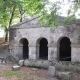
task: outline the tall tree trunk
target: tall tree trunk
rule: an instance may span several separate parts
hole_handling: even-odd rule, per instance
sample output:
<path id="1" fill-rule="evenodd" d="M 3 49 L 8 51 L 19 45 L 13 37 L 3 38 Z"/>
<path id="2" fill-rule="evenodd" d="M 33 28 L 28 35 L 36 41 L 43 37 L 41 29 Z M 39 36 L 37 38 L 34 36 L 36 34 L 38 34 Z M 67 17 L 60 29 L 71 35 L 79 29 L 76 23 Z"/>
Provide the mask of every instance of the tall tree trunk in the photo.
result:
<path id="1" fill-rule="evenodd" d="M 12 21 L 14 14 L 16 6 L 13 6 L 13 11 L 12 9 L 11 17 L 9 23 L 9 28 L 10 28 Z"/>
<path id="2" fill-rule="evenodd" d="M 14 5 L 12 10 L 10 20 L 9 19 L 9 24 L 8 29 L 6 25 L 5 30 L 5 42 L 9 41 L 8 40 L 8 36 L 10 25 L 11 27 L 12 19 L 13 19 L 16 6 Z M 4 13 L 6 8 L 5 5 L 4 3 L 4 5 Z M 2 0 L 5 1 L 7 0 Z M 5 17 L 4 15 L 3 17 Z"/>
<path id="3" fill-rule="evenodd" d="M 5 35 L 5 42 L 8 42 L 8 31 Z"/>
<path id="4" fill-rule="evenodd" d="M 5 34 L 6 32 L 5 37 L 5 42 L 9 41 L 8 40 L 9 29 L 11 25 L 14 14 L 16 6 L 14 6 L 12 11 L 11 16 L 9 23 L 9 27 L 7 28 L 5 28 Z"/>
<path id="5" fill-rule="evenodd" d="M 9 41 L 8 40 L 8 28 L 5 28 L 5 42 Z"/>
<path id="6" fill-rule="evenodd" d="M 22 22 L 22 16 L 21 14 L 20 22 Z"/>

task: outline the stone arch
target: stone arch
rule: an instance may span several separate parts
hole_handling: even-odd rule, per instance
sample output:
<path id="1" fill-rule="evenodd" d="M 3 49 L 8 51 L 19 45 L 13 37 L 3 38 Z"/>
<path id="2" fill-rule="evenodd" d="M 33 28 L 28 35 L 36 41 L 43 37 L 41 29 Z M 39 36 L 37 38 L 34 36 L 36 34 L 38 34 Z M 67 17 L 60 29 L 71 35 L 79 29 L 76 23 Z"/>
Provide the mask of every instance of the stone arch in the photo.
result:
<path id="1" fill-rule="evenodd" d="M 58 41 L 58 59 L 61 61 L 71 61 L 71 42 L 69 38 L 67 37 L 61 37 Z"/>
<path id="2" fill-rule="evenodd" d="M 37 41 L 37 50 L 36 48 L 37 52 L 37 58 L 42 59 L 46 59 L 47 61 L 48 57 L 48 45 L 47 47 L 48 43 L 48 42 L 46 38 L 39 38 Z"/>
<path id="3" fill-rule="evenodd" d="M 22 47 L 22 51 L 23 59 L 25 59 L 29 58 L 29 49 L 28 44 L 29 44 L 27 39 L 25 38 L 21 38 L 19 42 L 20 46 Z"/>

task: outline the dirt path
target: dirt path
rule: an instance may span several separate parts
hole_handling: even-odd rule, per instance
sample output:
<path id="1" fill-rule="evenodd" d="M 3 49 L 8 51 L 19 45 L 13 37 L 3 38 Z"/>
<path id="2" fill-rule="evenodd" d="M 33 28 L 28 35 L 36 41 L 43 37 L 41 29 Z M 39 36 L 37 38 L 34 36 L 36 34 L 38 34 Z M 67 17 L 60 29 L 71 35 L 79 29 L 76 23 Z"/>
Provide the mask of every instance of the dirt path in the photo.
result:
<path id="1" fill-rule="evenodd" d="M 3 64 L 5 65 L 1 64 L 0 65 L 0 80 L 59 80 L 57 79 L 54 77 L 54 78 L 50 76 L 48 76 L 48 70 L 40 69 L 35 68 L 25 67 L 26 66 L 21 67 L 21 69 L 17 71 L 12 71 L 12 68 L 13 64 Z M 80 80 L 80 73 L 75 73 L 75 79 L 73 80 Z"/>
<path id="2" fill-rule="evenodd" d="M 48 71 L 43 69 L 39 69 L 35 70 L 35 68 L 25 67 L 26 66 L 20 67 L 22 68 L 18 71 L 12 71 L 12 65 L 11 64 L 7 64 L 1 65 L 0 63 L 0 80 L 56 80 L 58 79 L 48 76 Z"/>

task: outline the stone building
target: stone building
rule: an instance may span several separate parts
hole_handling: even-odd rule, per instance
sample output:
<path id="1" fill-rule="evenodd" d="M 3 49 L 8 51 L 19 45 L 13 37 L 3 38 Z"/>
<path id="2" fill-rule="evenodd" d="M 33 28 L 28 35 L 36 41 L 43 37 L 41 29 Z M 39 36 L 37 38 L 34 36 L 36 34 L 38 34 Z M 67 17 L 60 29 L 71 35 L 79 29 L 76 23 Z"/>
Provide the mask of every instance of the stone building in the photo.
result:
<path id="1" fill-rule="evenodd" d="M 17 60 L 22 59 L 41 60 L 40 59 L 44 60 L 55 61 L 67 61 L 76 62 L 80 62 L 80 34 L 79 36 L 80 32 L 80 28 L 79 23 L 78 21 L 74 23 L 72 23 L 65 27 L 61 26 L 60 26 L 55 30 L 52 29 L 48 27 L 42 27 L 38 22 L 38 18 L 40 17 L 36 17 L 32 19 L 27 21 L 24 21 L 18 24 L 11 27 L 10 30 L 10 38 L 9 42 L 10 40 L 9 46 L 10 50 L 10 54 L 14 56 Z"/>

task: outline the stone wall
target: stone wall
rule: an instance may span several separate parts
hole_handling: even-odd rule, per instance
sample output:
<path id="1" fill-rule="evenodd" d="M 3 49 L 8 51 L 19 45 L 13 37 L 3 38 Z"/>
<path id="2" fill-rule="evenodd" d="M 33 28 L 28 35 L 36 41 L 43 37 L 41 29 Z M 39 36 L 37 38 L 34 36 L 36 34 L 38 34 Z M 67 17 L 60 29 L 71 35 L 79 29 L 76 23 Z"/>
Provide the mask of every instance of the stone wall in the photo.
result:
<path id="1" fill-rule="evenodd" d="M 79 33 L 80 29 L 79 31 L 79 26 L 76 26 L 76 24 L 73 24 L 66 27 L 61 26 L 59 27 L 55 30 L 52 29 L 47 27 L 42 27 L 39 25 L 38 25 L 36 21 L 38 20 L 32 20 L 27 22 L 21 24 L 21 23 L 18 25 L 13 26 L 10 30 L 10 44 L 9 42 L 10 53 L 15 56 L 19 59 L 22 59 L 22 55 L 23 55 L 22 51 L 22 47 L 23 47 L 20 41 L 22 38 L 26 38 L 27 39 L 29 44 L 28 43 L 29 51 L 29 59 L 34 59 L 32 60 L 38 59 L 39 55 L 38 51 L 40 50 L 38 50 L 39 44 L 39 40 L 43 38 L 47 39 L 48 43 L 48 60 L 53 61 L 57 61 L 59 56 L 59 46 L 60 40 L 64 37 L 68 37 L 70 39 L 71 45 L 71 61 L 74 62 L 80 62 L 80 55 L 79 51 L 80 53 L 80 48 L 75 46 L 75 49 L 73 45 L 72 47 L 72 44 L 78 44 L 79 46 Z M 36 24 L 33 24 L 34 23 Z"/>

